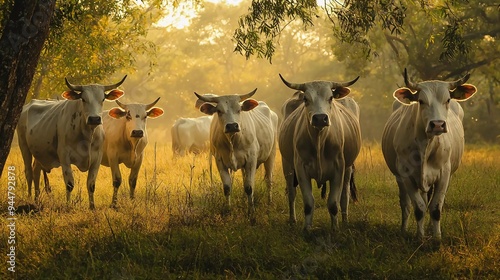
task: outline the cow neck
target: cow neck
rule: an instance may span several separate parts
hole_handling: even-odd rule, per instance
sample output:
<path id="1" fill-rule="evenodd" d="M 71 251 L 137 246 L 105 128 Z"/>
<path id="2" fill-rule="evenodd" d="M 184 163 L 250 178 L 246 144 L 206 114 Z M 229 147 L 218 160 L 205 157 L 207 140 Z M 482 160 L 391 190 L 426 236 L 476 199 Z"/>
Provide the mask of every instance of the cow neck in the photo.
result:
<path id="1" fill-rule="evenodd" d="M 94 134 L 98 126 L 96 126 L 92 127 L 86 124 L 86 121 L 82 113 L 80 117 L 81 136 L 83 137 L 84 141 L 88 141 L 87 160 L 88 158 L 87 165 L 87 171 L 88 169 L 89 171 L 92 160 L 92 152 L 91 152 L 93 140 L 94 140 Z M 82 104 L 78 104 L 81 113 L 81 109 Z"/>
<path id="2" fill-rule="evenodd" d="M 243 138 L 240 132 L 229 135 L 224 133 L 225 137 L 226 140 L 229 147 L 229 159 L 231 164 L 231 168 L 234 172 L 237 168 L 237 161 L 236 157 L 234 153 L 235 148 L 238 149 L 240 143 L 241 144 L 243 140 Z"/>

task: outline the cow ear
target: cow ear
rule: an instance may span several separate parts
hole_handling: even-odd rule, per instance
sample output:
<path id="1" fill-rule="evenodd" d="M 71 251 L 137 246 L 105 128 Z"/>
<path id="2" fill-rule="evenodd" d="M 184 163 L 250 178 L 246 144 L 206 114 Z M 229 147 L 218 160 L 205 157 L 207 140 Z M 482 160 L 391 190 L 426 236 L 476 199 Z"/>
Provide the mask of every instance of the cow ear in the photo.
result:
<path id="1" fill-rule="evenodd" d="M 113 118 L 118 119 L 125 116 L 126 115 L 126 111 L 123 110 L 123 109 L 116 107 L 109 110 L 108 115 L 112 117 Z"/>
<path id="2" fill-rule="evenodd" d="M 147 116 L 150 118 L 155 118 L 160 116 L 163 115 L 164 111 L 164 110 L 158 107 L 154 107 L 147 111 Z"/>
<path id="3" fill-rule="evenodd" d="M 399 101 L 400 103 L 408 105 L 412 103 L 413 102 L 417 102 L 418 100 L 418 93 L 413 94 L 411 90 L 408 88 L 403 87 L 396 90 L 393 95 L 395 99 Z"/>
<path id="4" fill-rule="evenodd" d="M 242 103 L 241 108 L 244 111 L 249 111 L 253 109 L 259 105 L 258 101 L 257 101 L 253 99 L 247 99 Z"/>
<path id="5" fill-rule="evenodd" d="M 118 89 L 114 89 L 109 92 L 105 94 L 105 99 L 109 101 L 115 100 L 119 98 L 123 95 L 124 95 L 124 91 Z"/>
<path id="6" fill-rule="evenodd" d="M 454 99 L 458 100 L 459 101 L 464 101 L 468 99 L 473 96 L 476 92 L 477 90 L 475 86 L 470 84 L 464 84 L 460 86 L 459 86 L 454 90 L 450 92 L 450 96 Z"/>
<path id="7" fill-rule="evenodd" d="M 338 87 L 334 89 L 332 89 L 333 98 L 338 99 L 342 98 L 346 96 L 350 93 L 350 89 L 347 87 Z"/>
<path id="8" fill-rule="evenodd" d="M 62 93 L 62 97 L 68 100 L 76 100 L 81 98 L 81 94 L 78 92 L 72 90 L 70 91 L 65 91 Z"/>
<path id="9" fill-rule="evenodd" d="M 205 103 L 200 106 L 200 111 L 208 115 L 213 115 L 216 111 L 216 107 L 209 103 Z"/>

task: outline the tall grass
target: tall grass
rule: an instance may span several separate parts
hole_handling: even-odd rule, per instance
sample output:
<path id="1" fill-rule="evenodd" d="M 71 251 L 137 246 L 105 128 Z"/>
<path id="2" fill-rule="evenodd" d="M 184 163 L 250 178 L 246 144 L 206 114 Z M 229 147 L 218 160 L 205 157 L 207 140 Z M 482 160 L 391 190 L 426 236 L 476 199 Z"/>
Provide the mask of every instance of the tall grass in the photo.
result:
<path id="1" fill-rule="evenodd" d="M 350 223 L 342 225 L 339 232 L 332 234 L 325 200 L 320 199 L 320 189 L 314 189 L 316 208 L 312 234 L 306 235 L 302 232 L 303 210 L 300 192 L 296 203 L 298 216 L 298 225 L 288 225 L 288 205 L 279 155 L 275 168 L 272 205 L 268 205 L 263 170 L 258 170 L 255 191 L 257 222 L 252 226 L 247 218 L 247 204 L 240 173 L 234 174 L 232 210 L 229 215 L 224 214 L 224 196 L 218 173 L 214 168 L 214 186 L 211 185 L 207 154 L 193 155 L 174 159 L 169 146 L 149 145 L 138 181 L 135 200 L 130 200 L 127 181 L 129 170 L 122 168 L 124 183 L 119 190 L 118 209 L 110 208 L 113 187 L 109 169 L 102 167 L 99 173 L 95 195 L 96 211 L 88 210 L 88 197 L 85 185 L 87 175 L 75 170 L 75 184 L 70 205 L 65 204 L 65 190 L 60 169 L 55 169 L 49 175 L 53 193 L 45 194 L 42 187 L 41 209 L 39 213 L 18 215 L 16 222 L 16 273 L 7 272 L 7 215 L 3 211 L 0 244 L 3 260 L 0 272 L 0 279 L 166 279 L 177 278 L 202 279 L 500 279 L 500 147 L 467 146 L 459 171 L 453 176 L 443 210 L 442 219 L 443 241 L 441 247 L 436 247 L 428 240 L 420 241 L 414 238 L 415 220 L 411 220 L 408 234 L 399 233 L 400 213 L 396 183 L 385 165 L 378 143 L 364 144 L 356 165 L 356 180 L 361 200 L 350 208 Z M 32 203 L 28 198 L 19 148 L 13 148 L 6 164 L 17 167 L 16 205 Z M 0 207 L 7 209 L 6 178 L 1 178 Z"/>

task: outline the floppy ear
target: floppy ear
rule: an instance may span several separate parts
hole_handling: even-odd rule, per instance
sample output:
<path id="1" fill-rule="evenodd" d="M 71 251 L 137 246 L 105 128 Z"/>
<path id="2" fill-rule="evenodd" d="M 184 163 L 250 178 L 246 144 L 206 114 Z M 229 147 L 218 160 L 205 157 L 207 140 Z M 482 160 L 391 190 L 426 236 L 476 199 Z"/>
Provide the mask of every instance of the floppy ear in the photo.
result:
<path id="1" fill-rule="evenodd" d="M 335 99 L 339 99 L 344 97 L 348 95 L 350 93 L 350 89 L 347 87 L 338 87 L 334 89 L 332 89 L 332 94 Z"/>
<path id="2" fill-rule="evenodd" d="M 107 93 L 105 93 L 105 99 L 109 101 L 115 100 L 119 98 L 123 95 L 124 95 L 124 91 L 118 89 L 114 89 Z"/>
<path id="3" fill-rule="evenodd" d="M 241 108 L 244 111 L 249 111 L 253 109 L 259 105 L 258 101 L 257 101 L 253 99 L 247 99 L 242 103 Z"/>
<path id="4" fill-rule="evenodd" d="M 147 111 L 147 116 L 150 118 L 155 118 L 160 116 L 163 115 L 164 112 L 163 109 L 162 109 L 158 107 L 154 107 Z"/>
<path id="5" fill-rule="evenodd" d="M 408 88 L 404 87 L 396 90 L 393 95 L 395 99 L 399 101 L 400 103 L 408 105 L 412 103 L 413 102 L 417 102 L 418 100 L 418 93 L 413 94 L 411 90 Z"/>
<path id="6" fill-rule="evenodd" d="M 127 112 L 122 109 L 117 107 L 113 107 L 115 108 L 110 109 L 108 113 L 108 115 L 112 117 L 113 118 L 118 119 L 125 116 Z"/>
<path id="7" fill-rule="evenodd" d="M 209 103 L 204 103 L 204 104 L 200 106 L 200 111 L 208 115 L 213 115 L 216 111 L 216 107 Z"/>
<path id="8" fill-rule="evenodd" d="M 459 101 L 464 101 L 468 99 L 473 96 L 476 92 L 477 90 L 475 86 L 470 84 L 465 84 L 458 86 L 455 90 L 451 91 L 450 92 L 450 97 Z"/>
<path id="9" fill-rule="evenodd" d="M 81 98 L 81 93 L 71 90 L 69 91 L 65 91 L 62 93 L 62 97 L 68 100 L 76 100 Z"/>

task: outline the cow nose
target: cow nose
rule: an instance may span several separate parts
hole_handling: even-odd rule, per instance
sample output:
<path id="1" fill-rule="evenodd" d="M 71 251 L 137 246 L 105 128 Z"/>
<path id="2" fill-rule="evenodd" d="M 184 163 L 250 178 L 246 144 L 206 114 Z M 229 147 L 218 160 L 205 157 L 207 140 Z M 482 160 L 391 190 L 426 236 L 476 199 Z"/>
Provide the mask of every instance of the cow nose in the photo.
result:
<path id="1" fill-rule="evenodd" d="M 132 130 L 131 135 L 131 137 L 137 138 L 141 138 L 145 135 L 144 134 L 143 130 Z"/>
<path id="2" fill-rule="evenodd" d="M 329 118 L 327 114 L 316 114 L 312 116 L 312 124 L 313 126 L 318 128 L 322 128 L 326 126 L 329 126 Z"/>
<path id="3" fill-rule="evenodd" d="M 431 122 L 430 120 L 428 127 L 427 132 L 438 134 L 445 133 L 447 132 L 447 129 L 446 122 L 442 120 L 432 120 Z"/>
<path id="4" fill-rule="evenodd" d="M 99 125 L 103 122 L 101 122 L 101 117 L 99 116 L 89 116 L 87 119 L 87 125 Z"/>
<path id="5" fill-rule="evenodd" d="M 230 133 L 239 132 L 240 130 L 238 123 L 228 123 L 227 125 L 226 123 L 225 129 L 225 133 Z"/>

